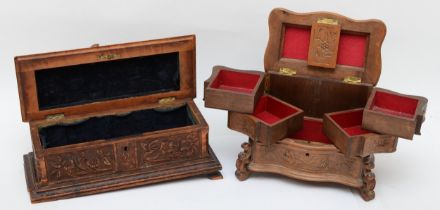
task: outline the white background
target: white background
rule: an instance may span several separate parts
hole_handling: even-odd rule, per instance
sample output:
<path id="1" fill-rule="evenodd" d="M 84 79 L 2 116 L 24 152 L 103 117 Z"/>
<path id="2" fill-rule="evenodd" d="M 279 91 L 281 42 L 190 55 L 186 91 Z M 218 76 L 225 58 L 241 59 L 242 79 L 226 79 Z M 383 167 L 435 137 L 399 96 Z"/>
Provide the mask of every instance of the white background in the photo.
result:
<path id="1" fill-rule="evenodd" d="M 220 1 L 135 1 L 50 1 L 42 0 L 34 1 L 0 1 L 0 89 L 1 93 L 0 114 L 0 210 L 25 209 L 181 209 L 427 209 L 439 209 L 438 197 L 440 188 L 439 152 L 440 98 L 439 71 L 440 33 L 438 25 L 440 17 L 436 1 L 403 1 L 361 0 L 331 1 L 327 0 L 253 1 L 224 0 Z M 32 150 L 28 124 L 21 122 L 20 107 L 13 61 L 13 56 L 87 47 L 94 43 L 111 44 L 145 40 L 193 33 L 197 35 L 197 80 L 198 96 L 195 100 L 210 126 L 210 143 L 223 165 L 224 180 L 213 181 L 200 177 L 90 196 L 31 205 L 26 189 L 23 166 L 22 155 Z M 422 130 L 423 136 L 416 136 L 413 141 L 399 140 L 397 153 L 376 155 L 375 173 L 377 178 L 376 199 L 370 202 L 364 202 L 356 191 L 340 185 L 309 183 L 274 175 L 253 175 L 246 181 L 240 182 L 234 177 L 235 161 L 241 145 L 247 138 L 243 135 L 227 129 L 225 111 L 204 108 L 202 100 L 203 80 L 210 75 L 212 66 L 219 64 L 237 68 L 263 70 L 263 57 L 268 37 L 267 19 L 271 9 L 276 7 L 283 7 L 297 12 L 332 11 L 357 19 L 378 18 L 386 23 L 388 31 L 382 50 L 383 65 L 381 78 L 378 86 L 405 93 L 426 96 L 429 100 L 427 118 Z"/>

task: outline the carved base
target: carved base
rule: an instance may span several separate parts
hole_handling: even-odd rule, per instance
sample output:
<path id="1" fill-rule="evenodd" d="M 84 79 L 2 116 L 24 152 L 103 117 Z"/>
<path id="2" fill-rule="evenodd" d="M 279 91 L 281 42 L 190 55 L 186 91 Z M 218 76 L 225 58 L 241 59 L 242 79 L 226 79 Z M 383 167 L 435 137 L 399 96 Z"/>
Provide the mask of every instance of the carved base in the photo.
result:
<path id="1" fill-rule="evenodd" d="M 376 184 L 375 175 L 372 171 L 374 167 L 374 155 L 370 155 L 368 156 L 363 158 L 364 166 L 363 175 L 362 173 L 363 186 L 359 189 L 361 196 L 365 201 L 369 201 L 375 198 L 375 194 L 374 189 Z"/>
<path id="2" fill-rule="evenodd" d="M 251 140 L 249 140 L 249 143 L 244 143 L 240 146 L 243 148 L 243 152 L 240 152 L 238 156 L 238 158 L 236 162 L 236 169 L 237 167 L 235 174 L 237 178 L 241 181 L 243 181 L 250 177 L 251 172 L 248 168 L 249 163 L 251 162 L 252 150 Z"/>
<path id="3" fill-rule="evenodd" d="M 282 141 L 269 147 L 262 144 L 256 143 L 249 139 L 249 143 L 242 143 L 243 151 L 239 153 L 236 163 L 236 170 L 235 175 L 241 181 L 246 180 L 253 172 L 274 173 L 300 180 L 316 182 L 330 182 L 342 184 L 359 190 L 361 197 L 367 201 L 374 199 L 375 176 L 372 170 L 374 167 L 374 156 L 370 155 L 366 157 L 347 157 L 338 150 L 332 145 L 315 144 L 290 141 Z"/>
<path id="4" fill-rule="evenodd" d="M 90 179 L 78 180 L 71 182 L 64 182 L 53 184 L 53 183 L 47 186 L 38 186 L 36 179 L 36 174 L 34 166 L 33 152 L 24 156 L 24 163 L 27 186 L 31 198 L 31 202 L 35 203 L 55 200 L 82 196 L 87 195 L 128 188 L 155 183 L 160 182 L 174 180 L 198 175 L 209 174 L 211 175 L 216 174 L 216 178 L 222 177 L 219 171 L 222 168 L 217 158 L 210 147 L 209 150 L 209 157 L 184 162 L 178 166 L 170 167 L 166 165 L 159 167 L 154 170 L 134 170 L 130 172 L 120 173 L 104 176 L 91 180 Z"/>

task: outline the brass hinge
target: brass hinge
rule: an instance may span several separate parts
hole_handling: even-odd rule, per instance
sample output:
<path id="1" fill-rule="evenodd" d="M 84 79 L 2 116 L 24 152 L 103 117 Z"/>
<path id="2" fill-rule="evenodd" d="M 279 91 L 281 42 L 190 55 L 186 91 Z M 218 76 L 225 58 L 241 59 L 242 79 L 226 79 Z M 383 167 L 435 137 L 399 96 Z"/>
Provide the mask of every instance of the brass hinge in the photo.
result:
<path id="1" fill-rule="evenodd" d="M 52 121 L 56 121 L 59 120 L 64 119 L 65 115 L 64 117 L 64 114 L 54 114 L 52 115 L 48 115 L 46 116 L 46 120 Z"/>
<path id="2" fill-rule="evenodd" d="M 283 75 L 291 76 L 296 74 L 296 70 L 291 68 L 286 67 L 282 67 L 279 69 L 279 73 Z"/>
<path id="3" fill-rule="evenodd" d="M 319 18 L 317 22 L 317 23 L 326 24 L 334 25 L 338 25 L 338 20 L 329 18 Z"/>
<path id="4" fill-rule="evenodd" d="M 348 76 L 346 77 L 345 77 L 343 81 L 346 83 L 353 84 L 357 84 L 361 83 L 361 78 L 356 76 Z"/>
<path id="5" fill-rule="evenodd" d="M 159 100 L 159 104 L 162 105 L 166 105 L 171 104 L 177 99 L 174 97 L 165 97 L 167 98 L 163 98 Z"/>
<path id="6" fill-rule="evenodd" d="M 97 56 L 98 60 L 109 60 L 116 59 L 122 57 L 118 54 L 101 54 L 103 55 L 99 55 Z"/>

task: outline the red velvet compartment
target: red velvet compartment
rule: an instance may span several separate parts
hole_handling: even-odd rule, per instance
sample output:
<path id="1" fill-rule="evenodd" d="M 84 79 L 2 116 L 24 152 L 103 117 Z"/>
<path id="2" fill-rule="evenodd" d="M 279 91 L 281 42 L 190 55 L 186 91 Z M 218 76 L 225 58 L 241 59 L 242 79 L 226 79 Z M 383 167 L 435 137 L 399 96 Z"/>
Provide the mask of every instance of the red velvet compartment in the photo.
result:
<path id="1" fill-rule="evenodd" d="M 397 116 L 409 118 L 413 118 L 418 104 L 418 100 L 411 98 L 379 91 L 376 91 L 371 105 L 369 108 L 370 110 L 377 111 Z"/>
<path id="2" fill-rule="evenodd" d="M 221 69 L 223 70 L 220 70 L 217 76 L 213 82 L 210 87 L 220 89 L 233 91 L 245 93 L 252 93 L 260 77 L 259 75 L 238 72 L 225 70 Z"/>
<path id="3" fill-rule="evenodd" d="M 330 116 L 348 135 L 353 136 L 370 133 L 372 133 L 371 131 L 367 130 L 361 128 L 363 115 L 363 111 L 362 109 L 354 111 L 330 115 Z"/>
<path id="4" fill-rule="evenodd" d="M 305 140 L 310 141 L 319 142 L 328 144 L 332 144 L 325 134 L 323 132 L 323 125 L 322 121 L 315 120 L 304 118 L 303 123 L 303 128 L 299 131 L 290 136 L 290 138 Z"/>
<path id="5" fill-rule="evenodd" d="M 258 118 L 269 124 L 271 124 L 275 123 L 284 118 L 294 114 L 298 112 L 298 110 L 283 103 L 269 96 L 261 96 L 255 108 L 253 115 Z"/>
<path id="6" fill-rule="evenodd" d="M 367 45 L 368 35 L 349 34 L 341 32 L 339 43 L 338 50 L 337 64 L 341 65 L 345 65 L 359 67 L 364 67 Z M 285 29 L 284 39 L 282 53 L 282 57 L 289 58 L 304 60 L 307 60 L 310 41 L 311 28 L 304 28 L 292 26 L 286 26 Z"/>

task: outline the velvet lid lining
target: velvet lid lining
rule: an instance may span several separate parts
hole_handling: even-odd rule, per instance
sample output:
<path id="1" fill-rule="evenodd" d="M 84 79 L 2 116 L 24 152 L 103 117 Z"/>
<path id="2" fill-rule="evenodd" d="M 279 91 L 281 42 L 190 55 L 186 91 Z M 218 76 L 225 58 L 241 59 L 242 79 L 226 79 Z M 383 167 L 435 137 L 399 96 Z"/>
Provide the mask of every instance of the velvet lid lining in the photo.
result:
<path id="1" fill-rule="evenodd" d="M 358 67 L 364 67 L 365 63 L 367 48 L 368 39 L 368 35 L 356 34 L 352 34 L 341 31 L 338 49 L 337 64 Z M 307 60 L 309 48 L 311 32 L 311 27 L 287 26 L 285 28 L 283 44 L 281 54 L 282 57 L 302 60 Z"/>
<path id="2" fill-rule="evenodd" d="M 152 109 L 141 110 L 132 112 L 125 115 L 113 115 L 98 117 L 92 117 L 80 122 L 72 123 L 58 124 L 40 128 L 39 133 L 41 144 L 44 149 L 49 148 L 73 144 L 87 142 L 95 140 L 108 140 L 120 137 L 142 134 L 142 133 L 187 126 L 196 124 L 189 108 L 187 105 L 168 111 L 160 111 Z"/>
<path id="3" fill-rule="evenodd" d="M 65 107 L 108 100 L 125 98 L 171 91 L 176 91 L 180 89 L 179 66 L 179 52 L 172 53 L 162 54 L 131 58 L 101 62 L 84 64 L 39 70 L 35 71 L 35 76 L 39 109 L 42 110 Z"/>

